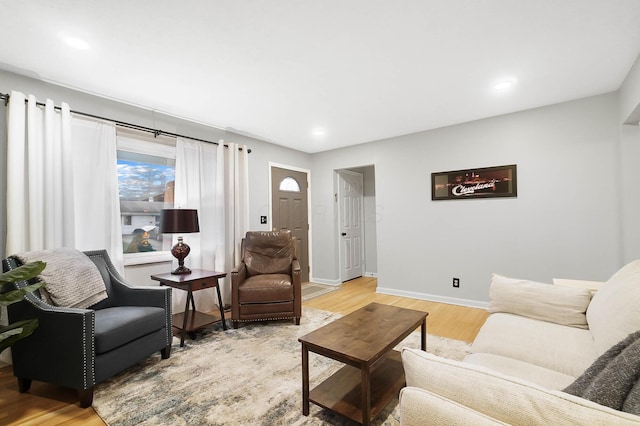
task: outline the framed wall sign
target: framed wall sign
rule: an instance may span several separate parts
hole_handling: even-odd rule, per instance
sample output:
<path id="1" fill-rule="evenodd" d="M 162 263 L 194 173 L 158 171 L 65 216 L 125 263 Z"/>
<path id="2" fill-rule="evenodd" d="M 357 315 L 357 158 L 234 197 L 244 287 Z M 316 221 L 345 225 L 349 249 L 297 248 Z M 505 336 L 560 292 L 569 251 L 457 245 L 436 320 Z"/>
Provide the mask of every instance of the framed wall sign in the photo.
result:
<path id="1" fill-rule="evenodd" d="M 431 178 L 432 200 L 443 200 L 460 199 L 506 197 L 517 197 L 517 167 L 515 164 L 500 166 L 443 172 L 432 173 Z"/>

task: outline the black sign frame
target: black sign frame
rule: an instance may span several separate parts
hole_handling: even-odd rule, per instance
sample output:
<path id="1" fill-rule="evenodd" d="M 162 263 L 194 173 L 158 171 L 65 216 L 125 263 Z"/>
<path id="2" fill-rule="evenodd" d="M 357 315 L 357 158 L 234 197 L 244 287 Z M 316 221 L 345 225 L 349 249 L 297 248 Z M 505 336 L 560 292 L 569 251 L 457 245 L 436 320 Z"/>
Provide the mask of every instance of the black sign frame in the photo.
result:
<path id="1" fill-rule="evenodd" d="M 517 164 L 508 165 L 461 170 L 431 173 L 431 182 L 432 200 L 474 199 L 481 198 L 512 197 L 517 197 Z"/>

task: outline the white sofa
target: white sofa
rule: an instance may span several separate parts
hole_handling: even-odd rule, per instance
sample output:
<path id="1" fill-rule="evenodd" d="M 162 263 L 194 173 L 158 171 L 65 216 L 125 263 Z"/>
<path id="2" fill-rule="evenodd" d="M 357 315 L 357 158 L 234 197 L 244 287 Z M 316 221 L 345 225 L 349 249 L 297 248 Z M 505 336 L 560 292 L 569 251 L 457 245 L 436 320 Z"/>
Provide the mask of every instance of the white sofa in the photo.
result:
<path id="1" fill-rule="evenodd" d="M 599 357 L 606 358 L 610 348 L 640 329 L 640 259 L 625 266 L 596 290 L 587 286 L 570 286 L 545 284 L 493 275 L 488 310 L 491 314 L 475 339 L 470 353 L 462 362 L 449 360 L 414 349 L 404 349 L 402 355 L 407 384 L 400 394 L 401 425 L 453 424 L 568 425 L 599 424 L 640 425 L 640 416 L 620 411 L 562 391 L 584 373 Z M 635 385 L 634 391 L 640 393 L 640 385 Z"/>

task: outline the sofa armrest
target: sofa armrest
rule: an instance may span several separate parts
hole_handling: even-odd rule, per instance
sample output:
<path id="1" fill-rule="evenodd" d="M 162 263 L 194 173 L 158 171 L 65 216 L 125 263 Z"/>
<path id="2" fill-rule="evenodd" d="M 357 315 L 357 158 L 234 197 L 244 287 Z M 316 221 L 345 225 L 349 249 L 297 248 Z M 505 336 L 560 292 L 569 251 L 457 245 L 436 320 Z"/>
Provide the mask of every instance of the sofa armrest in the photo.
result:
<path id="1" fill-rule="evenodd" d="M 452 401 L 461 403 L 470 409 L 499 421 L 514 425 L 550 425 L 599 424 L 640 425 L 640 417 L 611 409 L 581 398 L 559 391 L 546 389 L 529 382 L 510 376 L 506 376 L 482 367 L 446 359 L 424 352 L 405 347 L 402 352 L 402 359 L 406 377 L 407 386 L 420 388 Z"/>
<path id="2" fill-rule="evenodd" d="M 232 284 L 233 285 L 238 285 L 245 280 L 246 280 L 247 276 L 247 270 L 245 262 L 241 262 L 233 268 L 231 272 Z"/>
<path id="3" fill-rule="evenodd" d="M 237 321 L 240 317 L 239 292 L 239 288 L 241 283 L 246 280 L 247 276 L 247 271 L 246 264 L 242 261 L 232 269 L 231 274 L 231 293 L 232 319 Z"/>
<path id="4" fill-rule="evenodd" d="M 36 318 L 40 323 L 32 335 L 15 343 L 12 347 L 13 368 L 15 377 L 44 381 L 78 389 L 89 389 L 95 384 L 94 342 L 95 318 L 94 311 L 87 309 L 56 307 L 43 302 L 33 294 L 27 294 L 22 302 L 8 306 L 10 322 L 26 319 Z"/>
<path id="5" fill-rule="evenodd" d="M 401 426 L 427 426 L 452 425 L 456 424 L 481 426 L 504 425 L 506 424 L 469 408 L 464 405 L 420 388 L 412 387 L 404 387 L 400 393 L 400 422 Z"/>
<path id="6" fill-rule="evenodd" d="M 298 318 L 300 318 L 302 314 L 302 299 L 301 276 L 301 266 L 298 259 L 293 259 L 292 264 L 292 282 L 294 293 L 294 315 Z"/>

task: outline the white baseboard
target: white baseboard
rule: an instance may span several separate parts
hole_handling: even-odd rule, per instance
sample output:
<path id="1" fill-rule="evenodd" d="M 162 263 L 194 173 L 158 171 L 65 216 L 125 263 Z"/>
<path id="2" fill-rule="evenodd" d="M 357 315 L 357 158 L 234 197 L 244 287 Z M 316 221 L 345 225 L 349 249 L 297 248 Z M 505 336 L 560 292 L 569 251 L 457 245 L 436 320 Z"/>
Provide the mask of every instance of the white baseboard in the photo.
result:
<path id="1" fill-rule="evenodd" d="M 325 279 L 314 277 L 310 277 L 309 281 L 314 283 L 321 284 L 329 285 L 338 286 L 342 283 L 341 282 L 338 278 L 338 280 L 333 280 Z"/>
<path id="2" fill-rule="evenodd" d="M 486 309 L 488 305 L 488 302 L 457 298 L 450 297 L 430 294 L 399 290 L 395 289 L 377 287 L 376 293 L 392 295 L 404 297 L 430 301 L 450 304 L 468 307 Z"/>
<path id="3" fill-rule="evenodd" d="M 332 285 L 336 286 L 342 284 L 342 281 L 339 279 L 326 279 L 314 277 L 310 277 L 310 282 L 321 284 Z M 377 278 L 377 273 L 375 272 L 366 272 L 362 275 L 364 276 Z"/>

